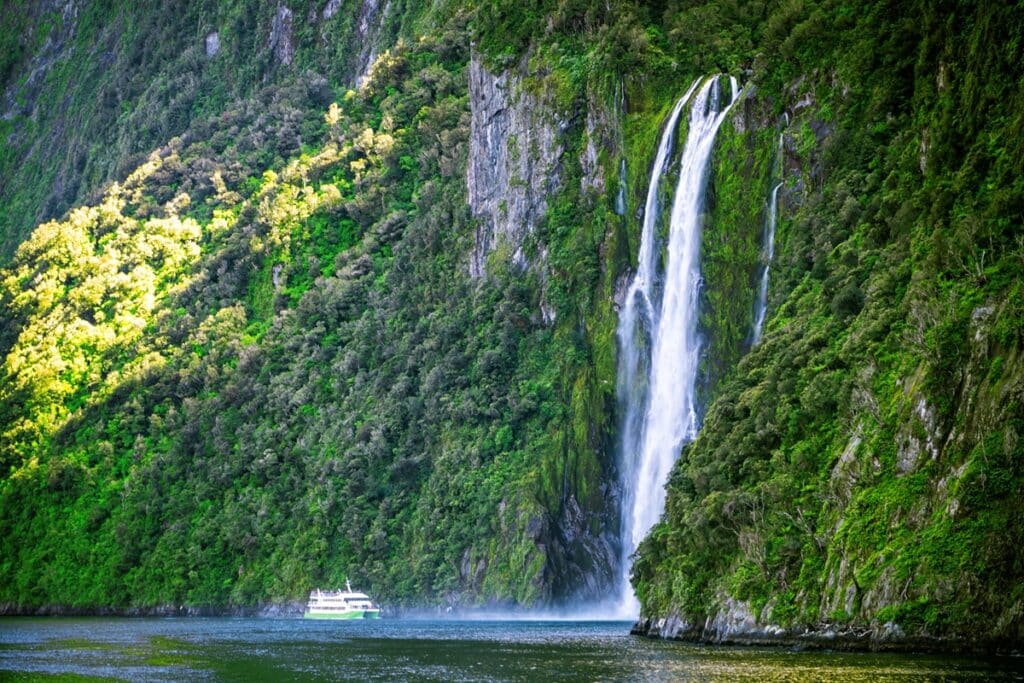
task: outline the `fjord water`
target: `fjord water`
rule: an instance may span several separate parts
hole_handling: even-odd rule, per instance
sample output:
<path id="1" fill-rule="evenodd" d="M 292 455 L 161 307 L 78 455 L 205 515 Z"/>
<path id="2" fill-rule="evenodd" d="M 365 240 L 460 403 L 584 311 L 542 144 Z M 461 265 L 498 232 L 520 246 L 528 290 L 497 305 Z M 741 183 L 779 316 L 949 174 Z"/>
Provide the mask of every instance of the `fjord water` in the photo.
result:
<path id="1" fill-rule="evenodd" d="M 294 619 L 225 618 L 1 618 L 0 623 L 0 680 L 65 680 L 96 679 L 142 681 L 252 681 L 399 680 L 454 681 L 623 680 L 668 681 L 746 680 L 750 681 L 1019 680 L 1024 673 L 1018 659 L 973 659 L 915 655 L 824 653 L 700 646 L 629 636 L 627 622 L 375 620 L 371 621 L 322 621 Z"/>
<path id="2" fill-rule="evenodd" d="M 722 85 L 725 76 L 718 76 L 694 83 L 673 108 L 663 131 L 649 181 L 636 273 L 626 293 L 617 333 L 619 346 L 618 397 L 623 417 L 620 429 L 620 467 L 623 496 L 621 528 L 621 573 L 618 614 L 635 617 L 640 609 L 628 580 L 630 556 L 663 512 L 667 477 L 681 446 L 695 436 L 699 425 L 695 389 L 701 344 L 697 329 L 697 310 L 700 288 L 700 249 L 703 205 L 708 167 L 715 136 L 738 94 L 735 79 L 729 78 L 730 98 L 725 103 Z M 657 222 L 660 216 L 659 187 L 668 170 L 678 118 L 688 102 L 690 106 L 686 140 L 679 162 L 679 175 L 672 202 L 668 234 L 666 263 L 662 275 L 657 272 L 658 257 Z"/>

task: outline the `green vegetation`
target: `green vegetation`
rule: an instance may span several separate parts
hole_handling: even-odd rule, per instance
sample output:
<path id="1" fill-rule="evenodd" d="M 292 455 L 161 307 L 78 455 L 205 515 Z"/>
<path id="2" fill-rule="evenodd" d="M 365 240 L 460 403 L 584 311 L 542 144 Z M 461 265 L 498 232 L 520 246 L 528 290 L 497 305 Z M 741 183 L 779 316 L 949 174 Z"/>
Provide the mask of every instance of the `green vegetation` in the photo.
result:
<path id="1" fill-rule="evenodd" d="M 363 1 L 296 2 L 285 4 L 191 3 L 185 8 L 91 1 L 67 15 L 16 5 L 0 19 L 0 78 L 6 86 L 0 130 L 0 355 L 0 604 L 6 608 L 256 604 L 301 598 L 310 587 L 351 579 L 391 604 L 535 604 L 604 593 L 615 572 L 615 293 L 633 266 L 649 167 L 665 113 L 693 78 L 719 70 L 741 75 L 748 93 L 720 132 L 709 181 L 700 325 L 709 342 L 702 367 L 705 426 L 671 476 L 666 516 L 640 549 L 634 579 L 646 616 L 679 612 L 698 622 L 737 598 L 766 623 L 863 627 L 895 621 L 906 633 L 1020 639 L 1024 578 L 1021 468 L 1024 166 L 1023 12 L 1017 7 L 845 0 L 600 2 L 393 3 L 367 36 Z M 467 77 L 473 50 L 493 74 L 509 71 L 557 126 L 557 175 L 543 215 L 521 244 L 498 243 L 480 279 L 468 274 L 478 226 L 466 197 L 472 109 Z M 781 168 L 784 182 L 764 341 L 749 348 L 766 202 Z M 354 89 L 366 46 L 381 54 L 365 87 Z M 627 215 L 614 213 L 620 159 L 627 169 Z M 205 38 L 215 31 L 221 47 L 208 56 Z"/>
<path id="2" fill-rule="evenodd" d="M 426 11 L 407 5 L 383 18 L 376 35 L 360 36 L 363 0 L 340 2 L 336 12 L 328 17 L 320 0 L 292 0 L 287 4 L 292 17 L 273 40 L 277 4 L 205 1 L 154 6 L 123 0 L 114 0 L 62 7 L 46 3 L 7 2 L 0 24 L 0 78 L 6 94 L 0 101 L 0 176 L 6 179 L 0 186 L 0 262 L 6 262 L 36 223 L 58 217 L 72 205 L 98 201 L 103 186 L 124 177 L 158 147 L 180 135 L 240 148 L 254 155 L 253 168 L 274 167 L 298 152 L 303 141 L 318 142 L 302 124 L 319 121 L 323 109 L 353 83 L 364 45 L 393 39 L 398 17 L 414 24 Z M 283 128 L 247 149 L 228 117 L 240 108 L 269 109 L 290 106 L 295 114 L 278 122 Z M 219 50 L 208 55 L 206 38 L 216 32 Z M 289 61 L 282 60 L 282 41 L 294 47 Z"/>
<path id="3" fill-rule="evenodd" d="M 5 336 L 3 465 L 11 471 L 2 489 L 3 601 L 12 604 L 245 604 L 300 596 L 313 583 L 336 583 L 350 575 L 392 600 L 461 591 L 473 599 L 535 601 L 546 587 L 537 580 L 545 561 L 527 530 L 543 514 L 529 493 L 537 485 L 538 463 L 565 409 L 557 404 L 551 332 L 530 323 L 530 289 L 511 281 L 467 282 L 456 260 L 469 249 L 464 190 L 466 108 L 463 35 L 456 24 L 448 33 L 391 56 L 392 70 L 327 112 L 320 146 L 258 176 L 245 156 L 227 174 L 207 141 L 172 146 L 169 156 L 155 155 L 94 208 L 76 210 L 63 222 L 45 224 L 20 248 L 4 279 L 3 299 L 15 336 Z M 169 187 L 197 189 L 170 196 Z"/>
<path id="4" fill-rule="evenodd" d="M 1019 59 L 1024 18 L 1019 9 L 918 6 L 911 17 L 883 2 L 865 5 L 789 3 L 767 20 L 760 98 L 778 101 L 794 115 L 786 131 L 786 174 L 766 339 L 724 377 L 698 440 L 685 449 L 670 482 L 667 515 L 641 548 L 634 576 L 647 615 L 681 613 L 698 622 L 724 608 L 728 596 L 744 601 L 763 622 L 788 626 L 898 623 L 907 633 L 1020 641 L 1021 572 L 1018 552 L 1024 526 L 1018 502 L 1024 490 L 1019 432 L 1022 409 L 1019 321 L 1021 276 L 1022 158 L 1010 150 L 1022 119 Z M 726 134 L 719 146 L 716 207 L 742 198 L 744 180 L 764 163 L 760 133 L 747 131 L 749 172 L 729 165 L 736 143 Z M 735 267 L 746 262 L 741 251 L 725 261 Z M 777 39 L 784 20 L 790 37 Z M 703 315 L 721 315 L 710 305 Z"/>
<path id="5" fill-rule="evenodd" d="M 0 487 L 0 602 L 19 609 L 48 604 L 70 606 L 246 605 L 301 598 L 312 585 L 339 584 L 348 576 L 390 603 L 545 603 L 575 590 L 569 573 L 610 572 L 609 559 L 589 556 L 556 525 L 565 508 L 587 538 L 598 538 L 612 513 L 602 483 L 610 478 L 605 450 L 614 384 L 613 311 L 597 258 L 607 210 L 581 191 L 579 164 L 566 169 L 568 188 L 527 249 L 547 248 L 554 276 L 517 270 L 495 255 L 489 276 L 477 282 L 467 276 L 474 229 L 466 204 L 468 26 L 458 14 L 431 35 L 383 53 L 366 88 L 346 91 L 334 104 L 310 109 L 303 83 L 267 87 L 268 109 L 253 100 L 195 125 L 105 192 L 100 202 L 38 227 L 3 273 L 4 326 L 0 463 L 8 474 Z M 562 324 L 546 326 L 539 315 L 543 295 Z"/>

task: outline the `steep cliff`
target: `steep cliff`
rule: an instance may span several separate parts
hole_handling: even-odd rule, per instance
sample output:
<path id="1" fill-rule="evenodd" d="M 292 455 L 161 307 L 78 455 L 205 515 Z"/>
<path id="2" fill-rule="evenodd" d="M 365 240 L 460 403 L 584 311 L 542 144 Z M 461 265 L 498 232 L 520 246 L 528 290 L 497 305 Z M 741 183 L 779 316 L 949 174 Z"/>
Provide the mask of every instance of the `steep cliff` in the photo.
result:
<path id="1" fill-rule="evenodd" d="M 231 607 L 295 600 L 312 586 L 353 579 L 390 604 L 441 606 L 577 604 L 605 597 L 621 571 L 616 325 L 625 285 L 634 273 L 651 165 L 667 112 L 694 78 L 720 72 L 736 75 L 742 90 L 711 154 L 701 243 L 699 438 L 684 448 L 668 485 L 667 513 L 639 551 L 633 576 L 648 632 L 725 641 L 845 637 L 854 644 L 948 640 L 1019 644 L 1022 636 L 1021 492 L 1022 178 L 1021 10 L 1010 6 L 813 0 L 780 3 L 680 2 L 413 3 L 371 0 L 191 3 L 185 8 L 72 0 L 16 8 L 1 17 L 0 218 L 0 355 L 0 601 L 8 611 L 176 605 Z M 771 198 L 778 183 L 776 236 L 763 337 L 752 334 Z M 660 205 L 666 207 L 679 170 L 676 144 Z M 662 216 L 657 263 L 667 263 Z"/>
<path id="2" fill-rule="evenodd" d="M 249 102 L 271 103 L 278 92 L 287 93 L 293 107 L 311 115 L 329 104 L 342 86 L 354 85 L 382 48 L 395 43 L 398 18 L 386 2 L 343 0 L 300 0 L 272 3 L 238 3 L 198 2 L 185 5 L 146 6 L 131 2 L 92 2 L 88 0 L 50 0 L 39 3 L 18 3 L 5 12 L 0 62 L 0 135 L 4 140 L 0 174 L 8 180 L 0 186 L 0 200 L 6 209 L 0 217 L 0 260 L 7 261 L 35 224 L 60 216 L 74 204 L 99 201 L 104 185 L 123 178 L 144 161 L 151 151 L 179 135 L 204 135 L 222 113 L 234 111 Z M 299 151 L 302 134 L 297 130 L 261 147 L 263 166 L 279 164 Z M 403 6 L 400 19 L 410 25 L 430 13 L 429 8 Z"/>
<path id="3" fill-rule="evenodd" d="M 332 49 L 421 20 L 419 10 L 360 2 L 358 22 L 346 6 L 305 7 L 281 2 L 254 24 L 265 63 L 261 87 L 236 81 L 238 100 L 195 118 L 87 205 L 35 229 L 3 271 L 2 482 L 0 490 L 0 600 L 9 611 L 174 605 L 239 606 L 300 598 L 309 586 L 354 579 L 394 605 L 551 604 L 575 595 L 598 595 L 612 573 L 614 505 L 606 440 L 609 350 L 596 372 L 590 332 L 579 330 L 581 319 L 598 331 L 613 321 L 609 303 L 596 318 L 596 246 L 606 236 L 603 221 L 578 232 L 565 207 L 596 202 L 591 185 L 580 182 L 580 154 L 551 153 L 584 145 L 588 101 L 583 87 L 556 104 L 564 119 L 554 138 L 521 150 L 545 160 L 521 170 L 507 152 L 547 116 L 540 85 L 471 57 L 468 17 L 459 11 L 430 20 L 431 35 L 409 35 L 381 51 L 360 90 L 344 90 L 365 66 L 355 62 L 322 76 L 299 68 L 328 63 Z M 518 260 L 498 258 L 478 269 L 481 192 L 511 191 L 538 178 L 552 184 L 528 194 Z M 243 36 L 189 15 L 176 21 L 202 56 L 227 68 Z M 508 81 L 512 126 L 488 132 L 470 91 Z M 491 153 L 508 185 L 490 189 L 476 181 L 469 159 Z M 109 76 L 157 77 L 175 61 L 111 68 Z M 101 134 L 88 129 L 53 133 L 58 151 Z M 98 33 L 119 35 L 117 15 L 94 14 Z M 108 149 L 89 158 L 125 164 L 131 161 Z M 6 187 L 28 202 L 33 196 L 19 180 Z M 148 129 L 125 135 L 133 147 L 150 139 Z M 71 51 L 59 59 L 87 64 L 92 57 Z M 41 92 L 49 99 L 68 91 L 53 82 Z M 557 192 L 559 179 L 573 180 L 568 194 Z M 561 223 L 544 209 L 561 203 Z M 256 8 L 233 9 L 244 19 Z M 582 252 L 593 264 L 581 271 Z"/>
<path id="4" fill-rule="evenodd" d="M 507 71 L 499 76 L 490 73 L 482 63 L 479 55 L 474 54 L 470 64 L 469 87 L 472 114 L 468 178 L 468 199 L 471 212 L 480 222 L 471 261 L 471 274 L 479 278 L 485 273 L 487 256 L 499 246 L 511 254 L 505 257 L 519 270 L 526 268 L 525 239 L 545 216 L 548 198 L 557 192 L 560 179 L 559 163 L 565 148 L 558 138 L 568 125 L 568 121 L 559 122 L 559 114 L 551 104 L 545 105 L 525 88 L 516 70 Z"/>
<path id="5" fill-rule="evenodd" d="M 641 549 L 634 575 L 647 618 L 640 629 L 667 636 L 733 642 L 811 642 L 879 647 L 953 640 L 964 646 L 1020 643 L 1022 635 L 1020 537 L 1021 452 L 1017 437 L 1022 419 L 1019 317 L 1020 267 L 1018 158 L 990 141 L 1005 138 L 1020 124 L 1020 93 L 989 78 L 1019 72 L 1015 57 L 995 49 L 1021 30 L 1021 13 L 992 8 L 972 10 L 970 21 L 952 26 L 939 9 L 922 10 L 920 24 L 878 6 L 858 20 L 825 5 L 792 31 L 825 31 L 839 44 L 835 52 L 797 60 L 816 68 L 787 81 L 765 80 L 784 122 L 779 254 L 765 339 L 723 376 L 699 438 L 684 450 L 670 481 L 666 516 Z M 734 202 L 749 172 L 723 160 L 715 197 Z M 754 170 L 770 146 L 756 136 L 772 119 L 734 129 L 754 147 L 745 155 Z M 888 31 L 906 44 L 879 51 Z M 724 141 L 720 151 L 743 149 L 743 143 Z M 964 106 L 959 125 L 946 117 Z M 758 203 L 768 196 L 761 182 Z"/>

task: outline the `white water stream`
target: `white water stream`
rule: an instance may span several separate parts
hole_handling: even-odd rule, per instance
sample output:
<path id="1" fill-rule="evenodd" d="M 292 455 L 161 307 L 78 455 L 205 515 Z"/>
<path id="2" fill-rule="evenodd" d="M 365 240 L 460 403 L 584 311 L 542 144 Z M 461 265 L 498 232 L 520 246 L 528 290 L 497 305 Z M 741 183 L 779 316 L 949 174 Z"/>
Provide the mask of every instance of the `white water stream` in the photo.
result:
<path id="1" fill-rule="evenodd" d="M 621 580 L 618 611 L 622 617 L 635 617 L 640 609 L 629 581 L 630 557 L 664 510 L 666 480 L 682 445 L 695 437 L 699 424 L 694 391 L 701 345 L 697 330 L 697 310 L 701 279 L 699 262 L 703 205 L 709 160 L 716 134 L 739 93 L 735 79 L 729 78 L 730 100 L 722 106 L 722 75 L 695 82 L 672 110 L 661 138 L 648 189 L 637 271 L 629 287 L 619 321 L 618 336 L 619 347 L 618 396 L 623 411 L 620 457 L 623 493 Z M 679 163 L 679 177 L 673 199 L 664 272 L 658 273 L 657 223 L 660 213 L 658 189 L 667 168 L 679 116 L 691 97 L 686 140 Z"/>
<path id="2" fill-rule="evenodd" d="M 763 253 L 763 267 L 755 310 L 752 339 L 752 345 L 756 346 L 761 341 L 767 309 L 767 299 L 770 267 L 774 257 L 774 244 L 777 221 L 778 192 L 784 183 L 780 180 L 771 191 L 768 212 L 765 228 Z M 778 162 L 780 176 L 784 167 L 782 159 L 784 135 L 780 132 L 778 147 Z"/>
<path id="3" fill-rule="evenodd" d="M 763 255 L 764 260 L 755 312 L 752 340 L 752 345 L 756 345 L 761 341 L 767 309 L 767 298 L 770 266 L 774 256 L 774 242 L 776 226 L 777 206 L 777 194 L 783 183 L 779 182 L 773 189 L 770 196 L 768 216 L 766 222 Z"/>

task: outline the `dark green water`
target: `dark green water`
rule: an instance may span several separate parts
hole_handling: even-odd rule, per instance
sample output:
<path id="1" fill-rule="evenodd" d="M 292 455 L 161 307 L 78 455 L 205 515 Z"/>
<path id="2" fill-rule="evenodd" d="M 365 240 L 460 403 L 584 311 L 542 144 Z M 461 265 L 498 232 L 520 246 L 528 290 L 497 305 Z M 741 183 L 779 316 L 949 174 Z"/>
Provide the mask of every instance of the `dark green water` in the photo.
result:
<path id="1" fill-rule="evenodd" d="M 1024 662 L 1017 658 L 955 658 L 930 655 L 893 655 L 798 652 L 783 650 L 694 646 L 628 636 L 628 624 L 611 622 L 385 620 L 361 622 L 330 622 L 295 619 L 204 618 L 0 618 L 0 680 L 53 680 L 118 679 L 137 681 L 296 681 L 351 680 L 520 681 L 562 680 L 583 681 L 734 681 L 1024 680 Z"/>

